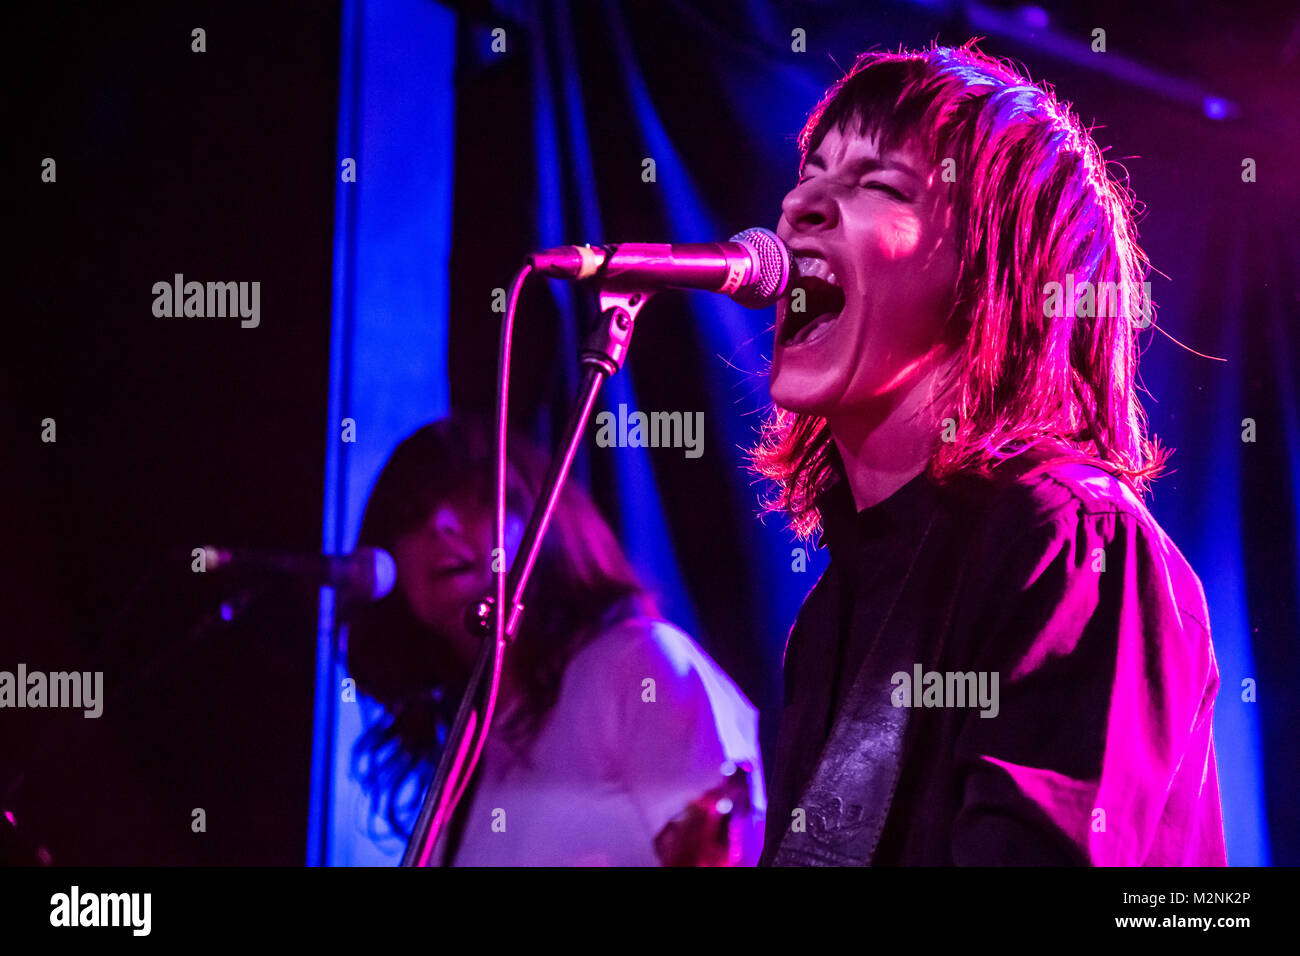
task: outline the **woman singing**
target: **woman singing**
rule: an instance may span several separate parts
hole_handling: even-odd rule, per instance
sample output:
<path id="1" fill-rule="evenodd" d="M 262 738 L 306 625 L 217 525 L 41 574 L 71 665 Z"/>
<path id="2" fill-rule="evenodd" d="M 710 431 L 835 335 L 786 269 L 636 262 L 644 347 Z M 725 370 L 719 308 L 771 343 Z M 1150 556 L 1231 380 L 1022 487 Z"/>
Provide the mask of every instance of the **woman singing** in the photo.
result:
<path id="1" fill-rule="evenodd" d="M 1141 501 L 1168 454 L 1149 439 L 1135 388 L 1139 332 L 1151 325 L 1151 303 L 1128 190 L 1114 180 L 1092 136 L 1053 94 L 970 47 L 864 54 L 814 109 L 801 135 L 799 180 L 784 198 L 777 232 L 795 254 L 800 279 L 778 308 L 770 388 L 774 408 L 753 460 L 798 533 L 821 531 L 831 564 L 801 609 L 785 651 L 785 690 L 763 863 L 776 865 L 1225 864 L 1212 727 L 1218 676 L 1201 582 Z"/>

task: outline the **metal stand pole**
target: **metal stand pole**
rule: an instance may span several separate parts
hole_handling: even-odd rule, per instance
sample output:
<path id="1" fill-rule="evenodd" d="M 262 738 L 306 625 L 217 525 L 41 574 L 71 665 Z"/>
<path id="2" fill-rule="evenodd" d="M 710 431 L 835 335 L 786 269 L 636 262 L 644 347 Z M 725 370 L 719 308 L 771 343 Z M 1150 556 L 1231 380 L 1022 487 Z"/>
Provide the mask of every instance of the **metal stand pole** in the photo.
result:
<path id="1" fill-rule="evenodd" d="M 460 793 L 469 777 L 460 773 L 472 731 L 479 728 L 485 736 L 496 701 L 486 700 L 489 674 L 504 668 L 504 656 L 519 627 L 524 609 L 522 598 L 602 383 L 623 367 L 637 315 L 651 296 L 651 292 L 600 292 L 601 319 L 586 342 L 580 358 L 584 373 L 559 451 L 555 455 L 507 578 L 506 594 L 509 611 L 505 619 L 504 641 L 499 644 L 486 636 L 495 633 L 495 601 L 487 597 L 478 607 L 478 625 L 485 638 L 437 769 L 403 857 L 401 866 L 428 866 L 438 839 L 455 809 L 457 794 L 448 802 L 447 792 L 452 776 L 462 777 Z M 445 812 L 438 811 L 447 802 Z"/>

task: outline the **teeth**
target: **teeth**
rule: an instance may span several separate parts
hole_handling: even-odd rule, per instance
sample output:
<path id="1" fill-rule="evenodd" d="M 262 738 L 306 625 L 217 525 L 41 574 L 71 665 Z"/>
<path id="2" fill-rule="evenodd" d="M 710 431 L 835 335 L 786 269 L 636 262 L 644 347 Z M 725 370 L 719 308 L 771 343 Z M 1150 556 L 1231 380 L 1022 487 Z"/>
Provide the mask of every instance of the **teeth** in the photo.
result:
<path id="1" fill-rule="evenodd" d="M 795 261 L 799 276 L 804 277 L 813 277 L 818 278 L 830 284 L 838 286 L 838 281 L 825 259 L 819 257 L 796 255 Z"/>

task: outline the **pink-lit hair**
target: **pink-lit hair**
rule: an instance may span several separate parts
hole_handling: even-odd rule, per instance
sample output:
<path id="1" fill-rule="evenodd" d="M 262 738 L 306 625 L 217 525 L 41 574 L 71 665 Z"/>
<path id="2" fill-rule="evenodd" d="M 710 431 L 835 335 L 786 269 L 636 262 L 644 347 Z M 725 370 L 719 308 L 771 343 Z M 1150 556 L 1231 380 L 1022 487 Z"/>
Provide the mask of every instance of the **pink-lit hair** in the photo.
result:
<path id="1" fill-rule="evenodd" d="M 1169 452 L 1147 437 L 1146 418 L 1135 391 L 1139 328 L 1155 321 L 1144 281 L 1150 264 L 1137 242 L 1134 195 L 1111 176 L 1098 146 L 1067 104 L 1059 102 L 1049 86 L 1035 86 L 1015 68 L 979 52 L 972 41 L 962 47 L 861 55 L 851 70 L 828 90 L 799 134 L 800 166 L 831 128 L 876 138 L 882 153 L 910 140 L 919 142 L 935 168 L 946 158 L 955 159 L 954 207 L 960 263 L 953 306 L 942 333 L 960 344 L 961 355 L 943 389 L 952 384 L 957 401 L 955 440 L 939 442 L 926 470 L 939 483 L 967 470 L 982 473 L 1036 444 L 1055 440 L 1123 479 L 1141 496 L 1163 469 Z M 834 480 L 834 446 L 825 419 L 773 406 L 750 458 L 755 471 L 779 486 L 765 507 L 787 514 L 796 533 L 809 536 L 821 524 L 816 497 Z M 1064 283 L 1070 273 L 1076 283 L 1112 283 L 1127 311 L 1111 318 L 1044 315 L 1045 289 L 1050 282 Z"/>

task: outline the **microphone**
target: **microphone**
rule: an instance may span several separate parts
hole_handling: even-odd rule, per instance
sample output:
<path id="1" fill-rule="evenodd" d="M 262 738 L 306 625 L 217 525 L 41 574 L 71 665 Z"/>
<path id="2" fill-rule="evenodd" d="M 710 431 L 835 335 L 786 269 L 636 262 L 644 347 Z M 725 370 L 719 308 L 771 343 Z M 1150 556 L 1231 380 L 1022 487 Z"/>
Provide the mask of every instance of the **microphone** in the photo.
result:
<path id="1" fill-rule="evenodd" d="M 397 569 L 394 560 L 388 552 L 378 548 L 362 547 L 350 554 L 338 555 L 307 555 L 285 552 L 204 547 L 205 568 L 209 571 L 232 567 L 308 579 L 336 589 L 342 602 L 360 601 L 367 602 L 378 601 L 391 592 L 396 582 Z"/>
<path id="2" fill-rule="evenodd" d="M 536 252 L 527 259 L 540 274 L 554 278 L 580 280 L 597 277 L 603 288 L 613 291 L 654 291 L 661 288 L 691 289 L 725 293 L 746 308 L 764 308 L 776 302 L 787 289 L 794 269 L 792 255 L 784 242 L 768 229 L 752 228 L 739 233 L 726 242 L 682 244 L 621 243 L 598 246 L 563 246 Z"/>

